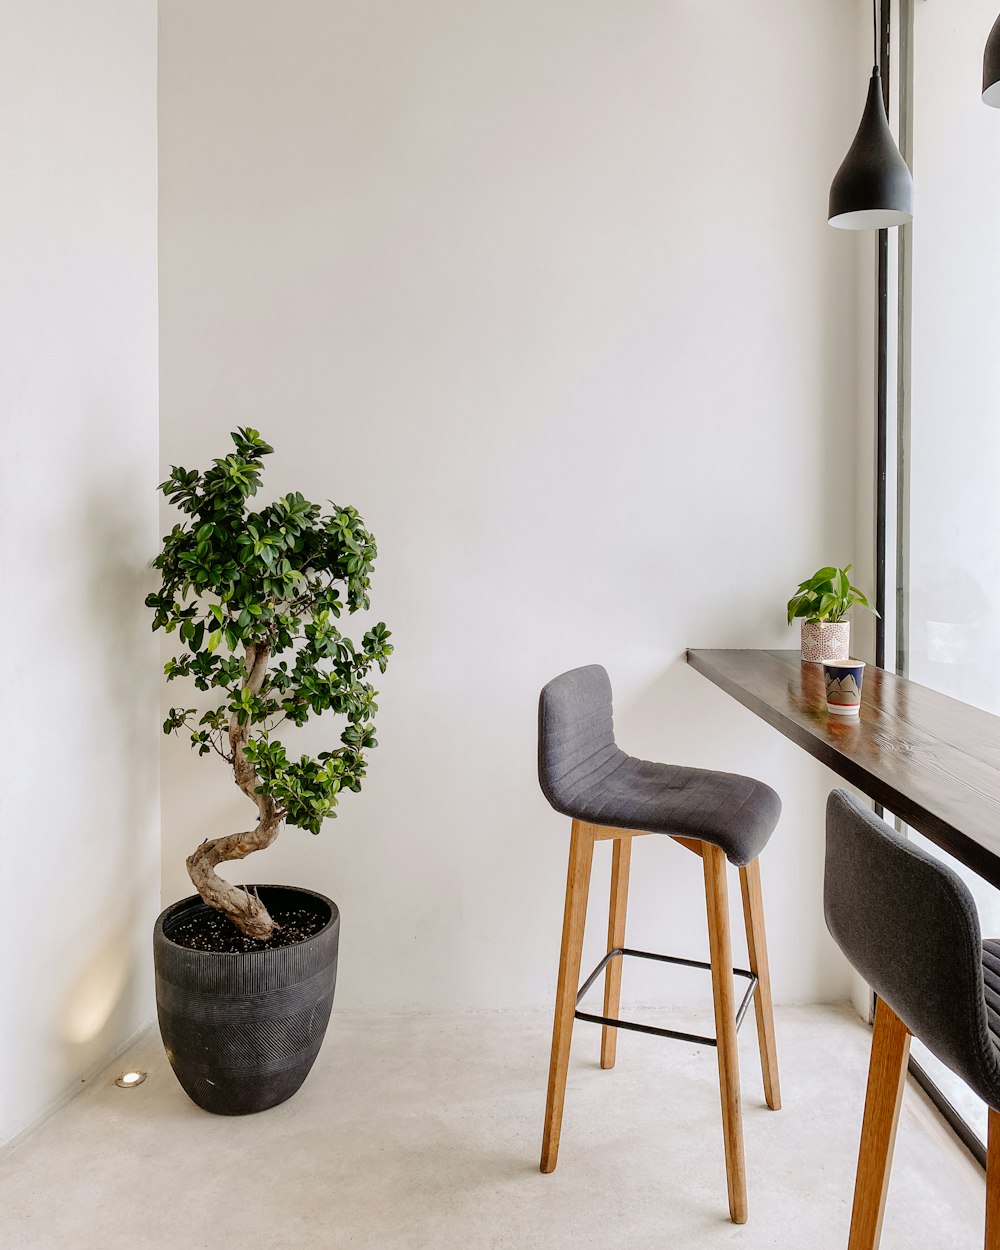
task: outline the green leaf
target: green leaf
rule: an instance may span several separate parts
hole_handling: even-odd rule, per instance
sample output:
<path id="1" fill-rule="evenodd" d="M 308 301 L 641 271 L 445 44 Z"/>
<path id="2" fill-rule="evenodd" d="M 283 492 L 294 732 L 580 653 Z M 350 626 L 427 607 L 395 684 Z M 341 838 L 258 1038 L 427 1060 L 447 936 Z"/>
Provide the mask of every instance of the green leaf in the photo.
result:
<path id="1" fill-rule="evenodd" d="M 836 593 L 842 599 L 847 600 L 850 595 L 850 583 L 845 570 L 838 570 L 836 577 Z"/>
<path id="2" fill-rule="evenodd" d="M 788 623 L 797 617 L 813 621 L 835 622 L 841 620 L 853 604 L 857 603 L 873 611 L 871 604 L 850 582 L 849 573 L 853 566 L 849 564 L 841 570 L 831 565 L 820 569 L 813 577 L 800 584 L 795 596 L 787 603 Z"/>
<path id="3" fill-rule="evenodd" d="M 335 623 L 343 615 L 370 608 L 369 588 L 378 546 L 355 508 L 331 504 L 324 510 L 295 491 L 254 510 L 249 501 L 261 489 L 263 460 L 273 449 L 247 426 L 232 434 L 233 451 L 215 459 L 203 473 L 175 466 L 159 488 L 180 513 L 153 562 L 161 584 L 144 598 L 155 630 L 178 631 L 185 650 L 164 665 L 166 680 L 190 679 L 199 692 L 215 691 L 219 704 L 206 710 L 173 708 L 164 722 L 164 732 L 174 732 L 200 717 L 186 738 L 200 755 L 225 749 L 231 716 L 248 729 L 244 753 L 256 772 L 254 789 L 271 797 L 287 814 L 287 822 L 317 833 L 324 820 L 335 818 L 339 793 L 360 790 L 367 766 L 365 753 L 375 747 L 375 691 L 365 677 L 376 670 L 384 671 L 393 649 L 384 622 L 367 629 L 359 643 L 341 634 Z M 272 732 L 282 717 L 295 727 L 329 711 L 340 720 L 337 749 L 291 760 Z M 268 667 L 258 696 L 245 686 L 248 648 L 268 647 Z"/>

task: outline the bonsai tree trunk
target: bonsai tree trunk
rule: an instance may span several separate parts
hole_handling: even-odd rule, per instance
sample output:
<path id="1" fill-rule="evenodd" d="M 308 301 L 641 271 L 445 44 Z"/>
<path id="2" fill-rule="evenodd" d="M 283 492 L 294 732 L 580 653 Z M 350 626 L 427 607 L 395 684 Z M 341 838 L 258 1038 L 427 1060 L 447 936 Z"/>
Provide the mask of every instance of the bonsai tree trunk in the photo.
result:
<path id="1" fill-rule="evenodd" d="M 242 887 L 231 885 L 214 871 L 221 862 L 242 860 L 255 851 L 266 848 L 275 840 L 286 812 L 277 809 L 272 797 L 257 792 L 259 777 L 243 752 L 249 736 L 249 721 L 241 725 L 235 712 L 231 717 L 228 732 L 236 784 L 255 804 L 258 810 L 258 823 L 253 830 L 204 841 L 186 861 L 191 880 L 206 904 L 226 915 L 244 935 L 265 941 L 275 933 L 276 926 L 259 897 Z M 267 644 L 247 644 L 243 685 L 255 695 L 259 694 L 266 674 L 270 652 Z"/>

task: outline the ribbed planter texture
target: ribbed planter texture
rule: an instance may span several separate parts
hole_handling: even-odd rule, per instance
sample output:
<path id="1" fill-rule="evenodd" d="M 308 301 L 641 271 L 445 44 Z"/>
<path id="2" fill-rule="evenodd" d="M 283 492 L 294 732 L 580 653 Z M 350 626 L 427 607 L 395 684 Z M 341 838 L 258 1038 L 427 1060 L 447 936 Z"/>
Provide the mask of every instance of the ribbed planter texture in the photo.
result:
<path id="1" fill-rule="evenodd" d="M 848 659 L 850 655 L 850 621 L 843 621 L 835 623 L 811 622 L 803 620 L 801 624 L 801 659 L 806 662 L 819 663 Z"/>
<path id="2" fill-rule="evenodd" d="M 305 941 L 276 949 L 234 954 L 199 951 L 180 946 L 169 939 L 172 926 L 206 904 L 196 895 L 169 906 L 158 918 L 154 930 L 154 958 L 158 1019 L 165 1050 L 179 1082 L 193 1101 L 205 1110 L 221 1115 L 243 1115 L 265 1110 L 290 1098 L 304 1082 L 320 1049 L 332 1009 L 336 980 L 340 920 L 338 908 L 329 898 L 308 890 L 272 885 L 255 887 L 268 907 L 315 906 L 326 919 L 325 927 Z"/>

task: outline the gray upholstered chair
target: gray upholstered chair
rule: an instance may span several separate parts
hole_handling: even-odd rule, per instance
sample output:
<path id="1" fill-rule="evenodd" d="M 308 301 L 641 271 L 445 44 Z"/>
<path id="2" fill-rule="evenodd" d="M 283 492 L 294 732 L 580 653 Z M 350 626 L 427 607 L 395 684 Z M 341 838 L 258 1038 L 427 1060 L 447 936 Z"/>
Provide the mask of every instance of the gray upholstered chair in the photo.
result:
<path id="1" fill-rule="evenodd" d="M 627 755 L 614 741 L 611 683 L 603 667 L 592 665 L 561 674 L 542 689 L 539 706 L 539 780 L 549 804 L 572 820 L 568 877 L 540 1170 L 547 1173 L 556 1167 L 574 1018 L 602 1024 L 601 1067 L 614 1067 L 616 1030 L 622 1028 L 717 1046 L 730 1213 L 737 1224 L 748 1218 L 736 1032 L 750 1002 L 754 1000 L 766 1101 L 773 1110 L 781 1107 L 758 858 L 777 822 L 781 806 L 778 796 L 765 784 L 742 776 L 643 761 Z M 628 949 L 624 946 L 626 909 L 632 838 L 663 833 L 703 859 L 711 962 L 692 961 Z M 642 1025 L 619 1019 L 621 961 L 626 955 L 711 969 L 717 1036 L 710 1038 Z M 613 839 L 608 953 L 578 991 L 594 842 Z M 749 971 L 732 969 L 726 866 L 727 860 L 739 866 L 750 964 Z M 576 1005 L 604 970 L 604 1015 L 579 1011 Z M 747 979 L 748 988 L 739 1006 L 734 999 L 734 973 Z"/>
<path id="2" fill-rule="evenodd" d="M 850 1250 L 873 1250 L 879 1243 L 893 1149 L 906 1072 L 911 1034 L 921 1040 L 936 1057 L 963 1078 L 989 1106 L 986 1249 L 1000 1249 L 1000 941 L 982 941 L 977 910 L 967 886 L 951 869 L 905 839 L 844 790 L 834 790 L 828 799 L 825 889 L 825 916 L 832 936 L 878 996 L 849 1242 Z"/>

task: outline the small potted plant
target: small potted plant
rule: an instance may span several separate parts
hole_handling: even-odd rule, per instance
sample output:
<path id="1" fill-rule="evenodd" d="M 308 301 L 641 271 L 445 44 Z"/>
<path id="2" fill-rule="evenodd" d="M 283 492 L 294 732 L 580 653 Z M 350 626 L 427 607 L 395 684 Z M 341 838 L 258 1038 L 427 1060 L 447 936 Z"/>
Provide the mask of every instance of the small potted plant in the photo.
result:
<path id="1" fill-rule="evenodd" d="M 801 656 L 803 661 L 814 663 L 847 659 L 850 655 L 850 622 L 845 619 L 850 607 L 858 604 L 878 615 L 866 596 L 851 583 L 849 573 L 853 565 L 843 568 L 829 567 L 821 568 L 808 580 L 800 584 L 787 606 L 787 618 L 790 625 L 796 617 L 801 619 Z"/>
<path id="2" fill-rule="evenodd" d="M 188 678 L 205 697 L 200 708 L 171 707 L 163 732 L 187 731 L 198 755 L 218 755 L 256 811 L 251 829 L 205 840 L 187 859 L 187 868 L 198 893 L 165 909 L 154 929 L 157 1011 L 165 1049 L 181 1085 L 197 1104 L 219 1114 L 243 1114 L 268 1108 L 290 1097 L 304 1081 L 322 1043 L 332 1006 L 337 966 L 339 911 L 333 901 L 311 890 L 276 886 L 237 887 L 217 875 L 216 867 L 270 846 L 285 822 L 314 834 L 333 816 L 342 790 L 360 791 L 368 750 L 375 746 L 375 690 L 366 677 L 375 665 L 384 672 L 391 649 L 385 624 L 374 624 L 356 644 L 336 625 L 342 614 L 369 608 L 369 583 L 377 545 L 354 508 L 331 505 L 328 512 L 293 492 L 253 512 L 246 504 L 261 486 L 262 458 L 274 450 L 252 429 L 240 429 L 231 436 L 236 449 L 203 472 L 175 467 L 159 489 L 185 516 L 165 538 L 154 563 L 163 584 L 145 600 L 153 612 L 153 629 L 178 634 L 181 649 L 164 666 L 167 682 Z M 329 710 L 346 720 L 337 745 L 314 756 L 290 757 L 274 732 L 283 721 L 297 727 Z"/>

